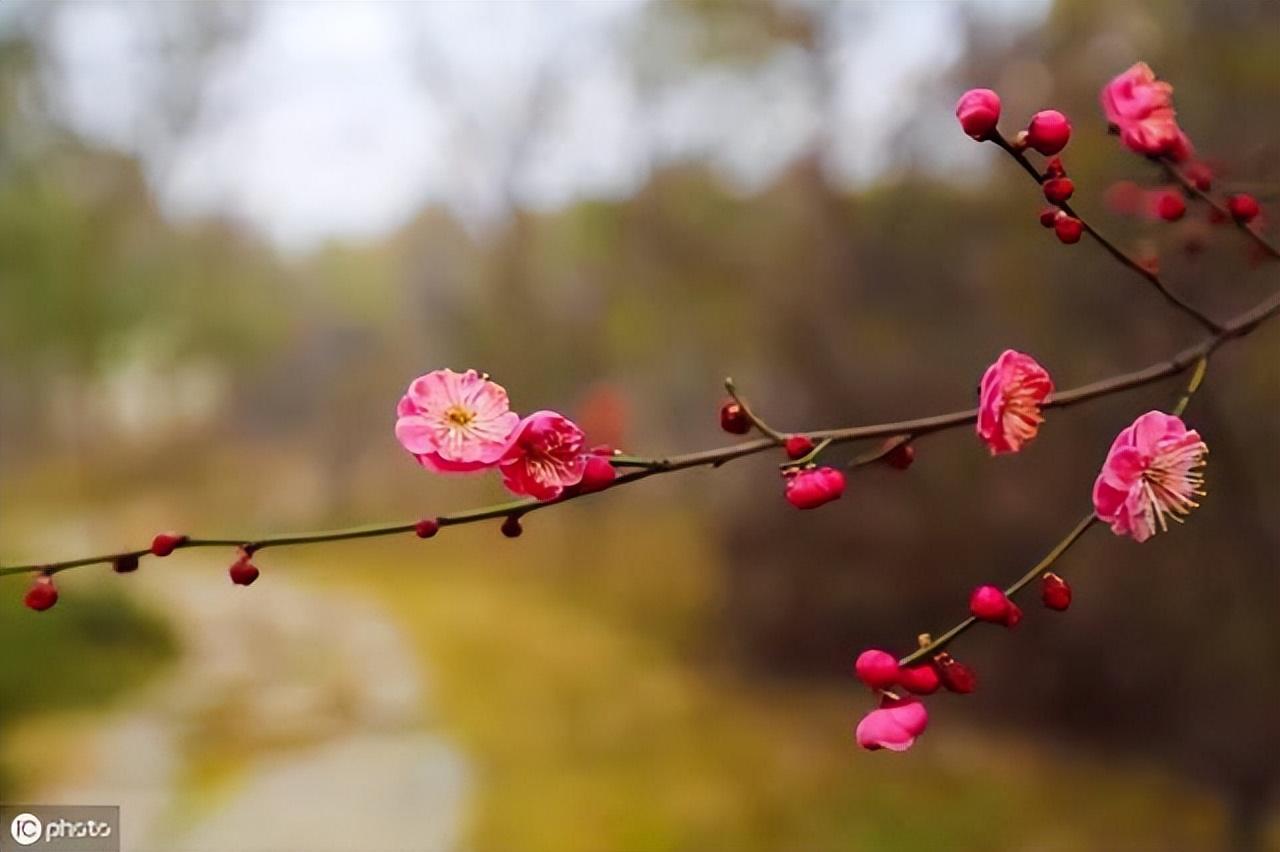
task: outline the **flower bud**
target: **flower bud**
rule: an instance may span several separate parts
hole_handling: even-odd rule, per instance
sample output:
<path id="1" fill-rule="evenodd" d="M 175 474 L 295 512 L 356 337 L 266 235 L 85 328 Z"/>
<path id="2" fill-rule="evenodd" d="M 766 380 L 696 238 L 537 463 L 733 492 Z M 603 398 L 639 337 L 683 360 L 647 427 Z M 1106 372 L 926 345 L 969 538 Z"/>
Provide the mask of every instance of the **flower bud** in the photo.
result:
<path id="1" fill-rule="evenodd" d="M 436 518 L 424 518 L 416 523 L 414 528 L 416 536 L 422 539 L 427 539 L 436 535 L 439 531 L 440 525 Z"/>
<path id="2" fill-rule="evenodd" d="M 1186 204 L 1181 194 L 1174 191 L 1164 191 L 1159 194 L 1155 200 L 1154 209 L 1157 216 L 1166 221 L 1172 222 L 1181 219 L 1186 211 Z"/>
<path id="3" fill-rule="evenodd" d="M 115 572 L 121 574 L 135 572 L 139 566 L 139 556 L 136 554 L 125 554 L 115 558 L 112 562 L 112 567 Z"/>
<path id="4" fill-rule="evenodd" d="M 1237 222 L 1246 223 L 1258 216 L 1260 209 L 1258 202 L 1252 195 L 1243 193 L 1230 196 L 1226 204 L 1231 215 Z"/>
<path id="5" fill-rule="evenodd" d="M 1072 197 L 1074 190 L 1074 185 L 1071 179 L 1066 177 L 1055 177 L 1043 182 L 1043 194 L 1050 203 L 1057 204 L 1063 204 Z"/>
<path id="6" fill-rule="evenodd" d="M 1187 177 L 1193 184 L 1198 189 L 1203 192 L 1208 192 L 1212 186 L 1213 173 L 1210 167 L 1201 162 L 1192 162 L 1186 166 L 1184 170 Z"/>
<path id="7" fill-rule="evenodd" d="M 58 593 L 51 575 L 46 573 L 40 573 L 24 596 L 24 604 L 29 608 L 36 611 L 46 611 L 58 602 Z"/>
<path id="8" fill-rule="evenodd" d="M 1026 145 L 1047 156 L 1056 154 L 1064 148 L 1070 139 L 1071 127 L 1069 120 L 1062 113 L 1055 110 L 1045 110 L 1034 114 L 1027 129 Z"/>
<path id="9" fill-rule="evenodd" d="M 1063 244 L 1074 244 L 1078 242 L 1083 234 L 1083 225 L 1080 219 L 1067 215 L 1063 215 L 1055 220 L 1054 225 L 1055 234 Z"/>
<path id="10" fill-rule="evenodd" d="M 733 400 L 724 402 L 720 410 L 720 424 L 723 431 L 731 434 L 742 435 L 748 433 L 752 427 L 751 422 L 742 406 Z"/>
<path id="11" fill-rule="evenodd" d="M 1054 156 L 1047 161 L 1044 175 L 1048 178 L 1058 178 L 1065 177 L 1067 173 L 1060 157 Z"/>
<path id="12" fill-rule="evenodd" d="M 799 509 L 813 509 L 841 497 L 845 488 L 845 477 L 843 473 L 831 467 L 823 467 L 814 469 L 808 469 L 789 475 L 785 488 L 786 500 Z"/>
<path id="13" fill-rule="evenodd" d="M 1011 602 L 1001 589 L 990 584 L 976 587 L 971 594 L 969 601 L 969 609 L 972 616 L 978 620 L 994 623 L 1004 623 L 1008 615 Z"/>
<path id="14" fill-rule="evenodd" d="M 857 678 L 873 690 L 887 689 L 897 684 L 900 671 L 896 658 L 887 652 L 876 649 L 871 649 L 861 652 L 855 663 L 855 671 Z"/>
<path id="15" fill-rule="evenodd" d="M 915 698 L 900 698 L 885 696 L 877 709 L 870 711 L 858 724 L 855 733 L 857 744 L 867 750 L 889 749 L 895 751 L 906 751 L 928 726 L 928 713 L 922 702 Z"/>
<path id="16" fill-rule="evenodd" d="M 592 493 L 608 487 L 616 477 L 616 470 L 605 455 L 593 454 L 588 457 L 582 479 L 577 486 L 579 493 Z"/>
<path id="17" fill-rule="evenodd" d="M 784 443 L 784 449 L 789 459 L 793 460 L 797 460 L 809 454 L 814 448 L 814 443 L 807 435 L 792 435 L 787 437 Z"/>
<path id="18" fill-rule="evenodd" d="M 1046 228 L 1054 228 L 1058 219 L 1066 215 L 1059 209 L 1055 207 L 1051 207 L 1043 210 L 1039 217 L 1039 221 L 1042 226 Z"/>
<path id="19" fill-rule="evenodd" d="M 922 663 L 900 669 L 898 680 L 898 684 L 909 691 L 918 695 L 927 695 L 936 692 L 940 685 L 940 679 L 936 668 L 930 663 Z"/>
<path id="20" fill-rule="evenodd" d="M 245 586 L 251 585 L 260 575 L 259 569 L 251 563 L 249 554 L 242 552 L 229 569 L 229 577 L 234 584 Z"/>
<path id="21" fill-rule="evenodd" d="M 185 535 L 171 532 L 159 533 L 154 537 L 150 547 L 151 553 L 158 557 L 163 557 L 172 553 L 174 549 L 185 543 L 189 538 Z"/>
<path id="22" fill-rule="evenodd" d="M 522 534 L 523 530 L 519 515 L 513 514 L 506 517 L 501 526 L 501 531 L 503 535 L 509 538 L 517 538 Z"/>
<path id="23" fill-rule="evenodd" d="M 1048 572 L 1042 578 L 1041 598 L 1046 607 L 1057 611 L 1065 611 L 1070 606 L 1072 599 L 1072 591 L 1070 585 L 1056 573 Z"/>
<path id="24" fill-rule="evenodd" d="M 968 666 L 955 660 L 949 653 L 943 652 L 935 656 L 934 660 L 941 683 L 949 691 L 959 694 L 966 694 L 971 693 L 976 689 L 977 681 L 976 673 Z"/>
<path id="25" fill-rule="evenodd" d="M 916 454 L 914 446 L 908 442 L 904 442 L 894 445 L 883 457 L 883 461 L 889 466 L 897 470 L 906 470 L 913 464 Z"/>
<path id="26" fill-rule="evenodd" d="M 1000 116 L 1001 104 L 998 95 L 990 89 L 971 89 L 962 95 L 956 104 L 956 115 L 964 132 L 972 138 L 981 141 L 990 135 L 995 129 Z"/>

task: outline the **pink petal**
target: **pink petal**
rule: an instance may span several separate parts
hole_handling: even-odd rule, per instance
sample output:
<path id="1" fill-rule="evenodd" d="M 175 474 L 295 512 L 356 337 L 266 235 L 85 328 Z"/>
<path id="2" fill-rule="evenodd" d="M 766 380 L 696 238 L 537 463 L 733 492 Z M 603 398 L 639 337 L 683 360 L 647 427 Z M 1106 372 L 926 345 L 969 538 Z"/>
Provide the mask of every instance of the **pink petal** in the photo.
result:
<path id="1" fill-rule="evenodd" d="M 415 414 L 401 417 L 396 421 L 395 432 L 397 439 L 407 451 L 414 454 L 433 453 L 438 449 L 435 430 L 424 417 Z"/>
<path id="2" fill-rule="evenodd" d="M 1160 443 L 1168 438 L 1179 437 L 1186 432 L 1186 427 L 1178 417 L 1154 410 L 1137 418 L 1133 424 L 1135 446 L 1145 455 L 1149 457 L 1155 454 Z"/>

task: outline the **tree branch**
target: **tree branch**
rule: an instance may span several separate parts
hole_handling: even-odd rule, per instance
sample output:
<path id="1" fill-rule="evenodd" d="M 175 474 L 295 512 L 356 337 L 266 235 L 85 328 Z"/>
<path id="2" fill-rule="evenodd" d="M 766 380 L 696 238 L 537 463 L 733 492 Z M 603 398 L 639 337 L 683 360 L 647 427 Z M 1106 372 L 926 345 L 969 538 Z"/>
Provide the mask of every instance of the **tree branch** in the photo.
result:
<path id="1" fill-rule="evenodd" d="M 1183 313 L 1192 318 L 1208 331 L 1218 333 L 1224 329 L 1221 325 L 1169 290 L 1157 273 L 1144 266 L 1105 237 L 1065 201 L 1055 205 L 1065 213 L 1080 221 L 1085 232 L 1115 259 L 1150 283 L 1164 299 Z M 1039 185 L 1043 185 L 1047 178 L 1030 162 L 1022 151 L 1017 149 L 997 131 L 993 131 L 987 138 L 1011 156 Z"/>
<path id="2" fill-rule="evenodd" d="M 1248 223 L 1237 220 L 1228 209 L 1206 192 L 1200 189 L 1181 169 L 1177 164 L 1167 157 L 1163 157 L 1156 160 L 1166 173 L 1182 187 L 1184 191 L 1208 205 L 1224 218 L 1230 221 L 1273 259 L 1280 259 L 1280 249 Z"/>
<path id="3" fill-rule="evenodd" d="M 1228 341 L 1248 334 L 1280 312 L 1280 292 L 1233 318 L 1216 333 L 1160 362 L 1086 385 L 1055 393 L 1045 401 L 1043 408 L 1062 408 L 1154 383 L 1187 370 Z M 777 449 L 776 439 L 767 437 L 719 448 L 655 459 L 618 455 L 611 461 L 624 472 L 600 492 L 654 476 L 703 466 L 718 467 L 734 460 Z M 841 444 L 876 438 L 899 438 L 901 442 L 975 423 L 978 410 L 968 409 L 909 420 L 832 429 L 801 431 L 818 443 Z M 416 525 L 413 521 L 262 538 L 191 538 L 178 543 L 174 549 L 213 547 L 243 547 L 254 552 L 270 548 L 395 535 L 414 532 Z M 571 489 L 551 501 L 513 501 L 440 516 L 435 519 L 442 528 L 525 514 L 589 496 Z M 149 556 L 150 549 L 136 549 L 58 561 L 0 567 L 0 576 L 45 571 L 51 573 L 94 564 L 109 564 L 120 558 Z M 880 459 L 892 446 L 869 453 L 853 461 L 855 467 Z"/>

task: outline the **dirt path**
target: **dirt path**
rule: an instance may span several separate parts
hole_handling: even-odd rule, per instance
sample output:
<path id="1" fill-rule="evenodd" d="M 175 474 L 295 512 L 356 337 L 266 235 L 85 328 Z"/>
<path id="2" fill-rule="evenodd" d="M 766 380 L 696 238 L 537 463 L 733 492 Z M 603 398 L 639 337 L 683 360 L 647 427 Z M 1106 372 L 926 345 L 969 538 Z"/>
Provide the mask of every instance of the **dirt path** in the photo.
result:
<path id="1" fill-rule="evenodd" d="M 185 650 L 175 670 L 91 734 L 89 747 L 78 755 L 73 777 L 42 793 L 38 801 L 121 805 L 123 849 L 181 852 L 192 850 L 290 851 L 448 850 L 458 848 L 470 782 L 469 766 L 458 748 L 431 729 L 429 688 L 418 663 L 391 622 L 371 604 L 292 585 L 279 576 L 264 577 L 251 591 L 231 586 L 217 570 L 173 573 L 169 582 L 147 587 L 146 594 L 164 594 L 158 603 L 173 616 Z"/>

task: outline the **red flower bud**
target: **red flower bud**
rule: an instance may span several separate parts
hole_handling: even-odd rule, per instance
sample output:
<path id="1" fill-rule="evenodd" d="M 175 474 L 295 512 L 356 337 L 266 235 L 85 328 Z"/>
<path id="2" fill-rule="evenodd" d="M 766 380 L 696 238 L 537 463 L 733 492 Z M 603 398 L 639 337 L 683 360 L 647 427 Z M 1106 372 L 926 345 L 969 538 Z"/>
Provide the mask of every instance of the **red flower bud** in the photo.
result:
<path id="1" fill-rule="evenodd" d="M 1046 177 L 1051 178 L 1060 178 L 1066 176 L 1066 170 L 1060 157 L 1054 156 L 1047 161 L 1045 172 Z"/>
<path id="2" fill-rule="evenodd" d="M 1054 230 L 1059 240 L 1065 244 L 1073 244 L 1079 241 L 1083 233 L 1083 223 L 1078 219 L 1067 215 L 1063 215 L 1054 221 Z"/>
<path id="3" fill-rule="evenodd" d="M 1039 221 L 1042 226 L 1046 228 L 1054 228 L 1058 219 L 1066 215 L 1059 209 L 1055 207 L 1050 207 L 1042 211 L 1039 217 Z"/>
<path id="4" fill-rule="evenodd" d="M 259 569 L 251 563 L 249 554 L 243 552 L 230 567 L 228 572 L 231 580 L 235 585 L 250 586 L 260 575 Z"/>
<path id="5" fill-rule="evenodd" d="M 590 493 L 598 491 L 609 486 L 616 477 L 616 470 L 605 455 L 593 454 L 588 457 L 583 476 L 577 486 L 580 493 Z"/>
<path id="6" fill-rule="evenodd" d="M 117 557 L 113 560 L 112 565 L 114 571 L 121 574 L 135 572 L 139 566 L 139 557 L 135 554 L 126 554 Z"/>
<path id="7" fill-rule="evenodd" d="M 1020 623 L 1023 617 L 1022 609 L 1014 602 L 1010 599 L 1009 604 L 1009 608 L 1002 623 L 1006 627 L 1011 629 L 1017 627 Z"/>
<path id="8" fill-rule="evenodd" d="M 1241 193 L 1231 196 L 1226 203 L 1231 216 L 1238 222 L 1246 223 L 1255 218 L 1260 212 L 1259 204 L 1254 197 L 1248 194 Z"/>
<path id="9" fill-rule="evenodd" d="M 1046 200 L 1054 204 L 1063 204 L 1072 197 L 1074 190 L 1074 185 L 1070 178 L 1062 177 L 1048 179 L 1043 185 L 1043 192 Z"/>
<path id="10" fill-rule="evenodd" d="M 855 672 L 857 677 L 871 689 L 876 690 L 889 688 L 897 684 L 900 672 L 899 664 L 894 656 L 882 650 L 872 649 L 861 652 L 855 663 Z"/>
<path id="11" fill-rule="evenodd" d="M 1184 169 L 1186 175 L 1196 188 L 1203 192 L 1207 192 L 1211 189 L 1213 176 L 1212 169 L 1203 163 L 1198 162 L 1194 162 L 1187 165 Z"/>
<path id="12" fill-rule="evenodd" d="M 969 609 L 972 616 L 981 621 L 996 623 L 1004 623 L 1008 615 L 1011 602 L 1001 589 L 990 584 L 976 587 L 971 594 L 969 601 Z"/>
<path id="13" fill-rule="evenodd" d="M 1070 606 L 1072 599 L 1072 591 L 1070 586 L 1065 580 L 1055 573 L 1050 572 L 1043 575 L 1041 594 L 1044 605 L 1048 608 L 1058 611 L 1065 611 Z"/>
<path id="14" fill-rule="evenodd" d="M 932 663 L 923 663 L 900 669 L 898 680 L 899 685 L 911 692 L 918 695 L 927 695 L 936 692 L 940 685 L 940 679 L 937 671 Z"/>
<path id="15" fill-rule="evenodd" d="M 153 539 L 150 548 L 152 554 L 158 557 L 163 557 L 169 555 L 179 546 L 187 541 L 188 537 L 185 535 L 169 532 L 157 534 Z"/>
<path id="16" fill-rule="evenodd" d="M 58 593 L 51 575 L 42 573 L 37 578 L 24 596 L 24 604 L 29 608 L 36 611 L 46 611 L 58 602 Z"/>
<path id="17" fill-rule="evenodd" d="M 981 141 L 994 131 L 1000 116 L 1001 104 L 998 95 L 990 89 L 971 89 L 962 95 L 956 104 L 956 115 L 965 133 L 975 140 Z"/>
<path id="18" fill-rule="evenodd" d="M 1027 129 L 1026 145 L 1047 156 L 1057 154 L 1066 146 L 1071 134 L 1071 125 L 1065 115 L 1055 110 L 1045 110 L 1034 114 Z"/>
<path id="19" fill-rule="evenodd" d="M 440 525 L 436 518 L 426 518 L 419 521 L 415 524 L 415 533 L 419 538 L 424 539 L 430 538 L 436 535 L 439 531 Z"/>
<path id="20" fill-rule="evenodd" d="M 976 673 L 968 666 L 955 660 L 950 654 L 944 652 L 939 654 L 934 658 L 940 680 L 943 686 L 949 691 L 960 694 L 966 694 L 971 693 L 976 689 L 977 679 Z"/>
<path id="21" fill-rule="evenodd" d="M 832 467 L 822 467 L 814 469 L 808 469 L 789 475 L 785 488 L 786 500 L 799 509 L 813 509 L 841 497 L 845 488 L 845 475 Z"/>
<path id="22" fill-rule="evenodd" d="M 503 535 L 509 538 L 518 538 L 523 532 L 520 516 L 512 514 L 506 517 L 501 526 L 501 531 Z"/>
<path id="23" fill-rule="evenodd" d="M 720 410 L 720 426 L 726 433 L 741 435 L 748 433 L 752 427 L 751 422 L 741 405 L 734 401 L 725 401 Z"/>
<path id="24" fill-rule="evenodd" d="M 915 447 L 911 443 L 905 442 L 896 445 L 883 456 L 883 461 L 889 466 L 897 470 L 906 470 L 913 464 L 916 454 Z"/>
<path id="25" fill-rule="evenodd" d="M 794 460 L 802 458 L 811 452 L 815 446 L 812 440 L 806 435 L 791 435 L 786 438 L 784 445 L 785 451 L 789 459 Z"/>
<path id="26" fill-rule="evenodd" d="M 1186 211 L 1186 204 L 1180 193 L 1173 191 L 1166 191 L 1159 194 L 1156 198 L 1154 208 L 1157 216 L 1163 220 L 1172 222 L 1181 219 Z"/>

